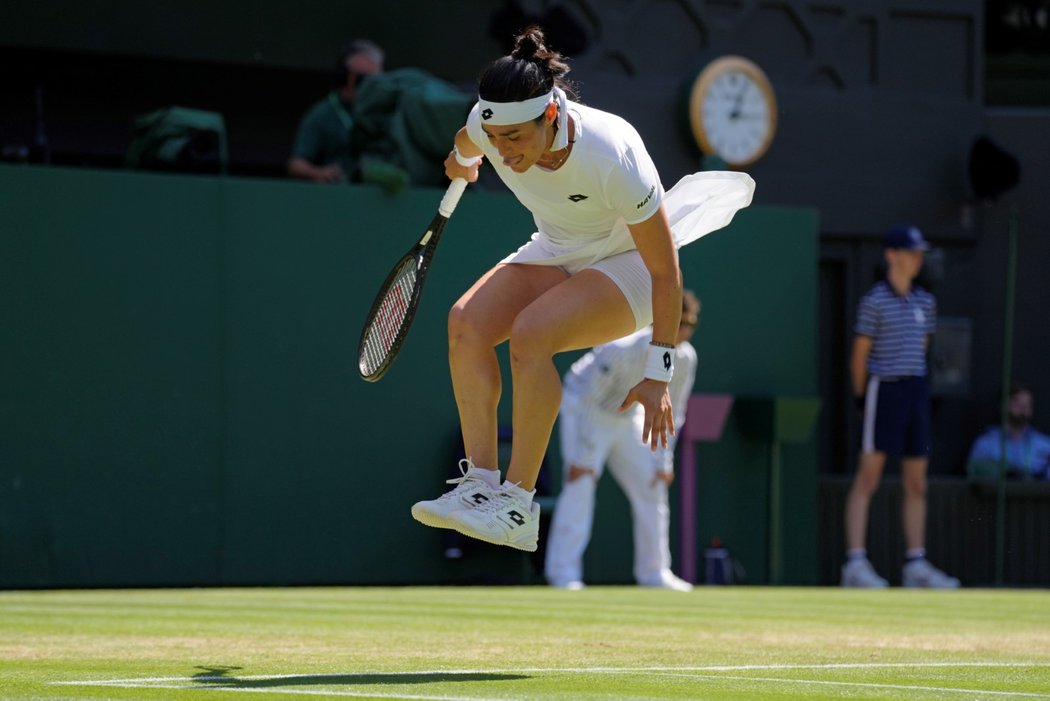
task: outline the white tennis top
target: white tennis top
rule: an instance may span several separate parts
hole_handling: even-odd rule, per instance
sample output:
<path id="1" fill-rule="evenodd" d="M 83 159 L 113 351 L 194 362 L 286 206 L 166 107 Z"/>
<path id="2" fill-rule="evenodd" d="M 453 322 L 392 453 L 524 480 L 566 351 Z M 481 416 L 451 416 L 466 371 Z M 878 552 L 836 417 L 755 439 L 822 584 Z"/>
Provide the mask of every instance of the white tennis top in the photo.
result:
<path id="1" fill-rule="evenodd" d="M 525 207 L 533 213 L 538 233 L 548 250 L 558 254 L 569 253 L 597 241 L 606 242 L 612 233 L 619 239 L 629 235 L 626 225 L 645 221 L 657 211 L 664 194 L 657 170 L 636 130 L 621 117 L 569 101 L 568 111 L 575 124 L 574 144 L 566 161 L 556 171 L 534 166 L 523 173 L 516 173 L 504 165 L 496 147 L 489 140 L 482 128 L 482 121 L 477 104 L 467 118 L 467 134 L 480 149 L 503 181 Z"/>
<path id="2" fill-rule="evenodd" d="M 534 260 L 538 264 L 563 265 L 594 262 L 635 248 L 627 225 L 646 221 L 664 203 L 677 247 L 727 225 L 737 210 L 750 204 L 755 182 L 745 173 L 714 171 L 690 174 L 665 194 L 658 172 L 637 131 L 626 121 L 615 115 L 570 101 L 566 104 L 575 125 L 574 147 L 564 164 L 554 171 L 535 166 L 520 174 L 503 165 L 502 158 L 481 127 L 482 119 L 476 104 L 465 122 L 467 133 L 518 200 L 533 213 L 537 231 L 531 238 L 542 243 L 542 248 L 555 255 Z M 530 262 L 517 257 L 517 262 Z"/>

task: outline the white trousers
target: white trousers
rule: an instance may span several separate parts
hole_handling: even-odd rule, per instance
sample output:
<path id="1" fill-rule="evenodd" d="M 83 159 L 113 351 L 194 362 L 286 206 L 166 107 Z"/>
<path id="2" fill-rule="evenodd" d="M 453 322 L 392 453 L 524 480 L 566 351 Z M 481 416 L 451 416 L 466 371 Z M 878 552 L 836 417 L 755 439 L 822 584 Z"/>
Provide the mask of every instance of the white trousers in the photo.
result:
<path id="1" fill-rule="evenodd" d="M 556 504 L 546 543 L 545 576 L 551 584 L 583 580 L 583 556 L 591 537 L 597 485 L 606 465 L 626 495 L 631 507 L 634 547 L 634 577 L 638 583 L 656 583 L 670 570 L 668 487 L 662 480 L 655 480 L 656 466 L 649 445 L 641 442 L 643 414 L 632 411 L 625 415 L 615 414 L 595 408 L 566 391 L 563 397 L 559 424 L 564 471 L 562 489 Z M 569 468 L 574 465 L 594 471 L 569 482 Z"/>

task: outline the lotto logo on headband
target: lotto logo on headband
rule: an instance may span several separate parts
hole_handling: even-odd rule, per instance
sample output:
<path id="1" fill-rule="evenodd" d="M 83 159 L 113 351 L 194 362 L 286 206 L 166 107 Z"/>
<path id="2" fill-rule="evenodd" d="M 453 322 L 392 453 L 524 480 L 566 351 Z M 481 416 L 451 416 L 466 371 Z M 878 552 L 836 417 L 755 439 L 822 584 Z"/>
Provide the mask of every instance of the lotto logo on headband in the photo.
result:
<path id="1" fill-rule="evenodd" d="M 482 119 L 494 125 L 499 126 L 519 124 L 533 120 L 544 113 L 544 109 L 556 98 L 553 90 L 546 94 L 522 101 L 506 102 L 494 102 L 479 98 L 479 113 Z"/>

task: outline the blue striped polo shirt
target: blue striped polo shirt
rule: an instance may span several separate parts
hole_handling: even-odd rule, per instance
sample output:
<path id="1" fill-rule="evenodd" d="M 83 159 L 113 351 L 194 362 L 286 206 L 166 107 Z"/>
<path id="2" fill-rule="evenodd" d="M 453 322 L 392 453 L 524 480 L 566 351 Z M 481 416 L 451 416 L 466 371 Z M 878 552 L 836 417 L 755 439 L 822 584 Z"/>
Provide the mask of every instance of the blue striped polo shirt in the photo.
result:
<path id="1" fill-rule="evenodd" d="M 897 294 L 886 280 L 874 286 L 860 301 L 855 333 L 873 338 L 873 346 L 867 361 L 869 374 L 885 377 L 898 376 L 925 376 L 927 371 L 924 339 L 936 329 L 936 302 L 934 296 L 920 287 L 914 285 L 909 294 L 902 296 Z"/>

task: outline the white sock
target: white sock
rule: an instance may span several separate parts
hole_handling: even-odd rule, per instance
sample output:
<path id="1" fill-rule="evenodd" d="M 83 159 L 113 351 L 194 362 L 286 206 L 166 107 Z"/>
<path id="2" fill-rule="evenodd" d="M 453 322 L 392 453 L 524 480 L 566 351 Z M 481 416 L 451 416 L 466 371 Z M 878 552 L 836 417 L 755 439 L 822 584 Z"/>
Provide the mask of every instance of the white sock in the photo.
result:
<path id="1" fill-rule="evenodd" d="M 531 505 L 535 490 L 530 491 L 526 491 L 516 484 L 508 481 L 504 481 L 502 487 L 503 490 L 510 493 L 528 505 Z"/>
<path id="2" fill-rule="evenodd" d="M 499 469 L 493 470 L 484 468 L 480 468 L 476 467 L 474 474 L 486 482 L 491 488 L 496 489 L 500 487 L 501 479 Z"/>
<path id="3" fill-rule="evenodd" d="M 925 548 L 915 548 L 905 550 L 905 558 L 906 562 L 910 562 L 922 559 L 925 559 L 926 553 Z"/>

